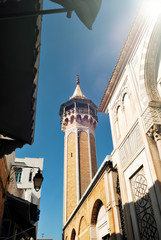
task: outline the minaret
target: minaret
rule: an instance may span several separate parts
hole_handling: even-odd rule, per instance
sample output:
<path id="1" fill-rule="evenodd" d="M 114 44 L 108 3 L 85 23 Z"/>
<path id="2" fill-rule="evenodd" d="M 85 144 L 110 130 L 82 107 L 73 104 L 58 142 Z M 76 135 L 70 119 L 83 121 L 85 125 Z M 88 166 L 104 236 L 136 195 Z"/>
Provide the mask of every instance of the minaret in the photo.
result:
<path id="1" fill-rule="evenodd" d="M 64 210 L 63 208 L 64 215 L 63 219 L 64 225 L 69 218 L 91 181 L 97 170 L 96 150 L 95 143 L 95 136 L 94 131 L 97 125 L 97 108 L 95 104 L 90 100 L 85 97 L 82 92 L 80 86 L 79 78 L 77 75 L 77 85 L 73 95 L 69 100 L 60 106 L 60 112 L 62 129 L 65 133 L 64 150 Z"/>

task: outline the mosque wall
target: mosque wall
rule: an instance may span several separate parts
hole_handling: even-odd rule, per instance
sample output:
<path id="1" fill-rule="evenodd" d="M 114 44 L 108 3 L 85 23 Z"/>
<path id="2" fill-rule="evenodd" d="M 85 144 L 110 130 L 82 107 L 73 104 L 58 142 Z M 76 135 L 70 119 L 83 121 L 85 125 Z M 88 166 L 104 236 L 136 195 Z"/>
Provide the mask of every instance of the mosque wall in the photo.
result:
<path id="1" fill-rule="evenodd" d="M 117 171 L 114 169 L 108 166 L 103 171 L 96 181 L 95 181 L 90 190 L 87 189 L 86 195 L 80 206 L 78 205 L 75 212 L 69 220 L 64 227 L 64 239 L 69 239 L 94 240 L 101 239 L 108 235 L 115 235 L 121 233 L 122 230 L 118 220 L 114 218 L 114 214 L 117 215 L 118 219 L 120 215 L 118 207 L 118 201 L 120 197 L 116 190 L 117 182 Z"/>

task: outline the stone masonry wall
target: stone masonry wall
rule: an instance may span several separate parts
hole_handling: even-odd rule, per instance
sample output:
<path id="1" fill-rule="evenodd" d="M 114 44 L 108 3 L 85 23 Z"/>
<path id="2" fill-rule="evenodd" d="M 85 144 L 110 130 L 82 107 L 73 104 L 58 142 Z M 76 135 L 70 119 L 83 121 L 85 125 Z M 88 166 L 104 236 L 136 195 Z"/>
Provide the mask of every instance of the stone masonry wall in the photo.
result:
<path id="1" fill-rule="evenodd" d="M 90 141 L 91 151 L 91 155 L 92 169 L 92 179 L 97 171 L 97 161 L 96 154 L 95 139 L 94 137 L 91 133 L 90 135 Z"/>
<path id="2" fill-rule="evenodd" d="M 67 183 L 67 210 L 66 208 L 67 214 L 67 220 L 76 206 L 77 204 L 77 188 L 76 183 L 77 185 L 76 172 L 76 138 L 75 133 L 71 133 L 68 137 L 67 146 Z"/>
<path id="3" fill-rule="evenodd" d="M 89 157 L 89 153 L 88 138 L 87 133 L 83 132 L 80 132 L 79 135 L 79 152 L 80 170 L 80 195 L 81 197 L 87 188 L 90 182 L 90 172 Z"/>

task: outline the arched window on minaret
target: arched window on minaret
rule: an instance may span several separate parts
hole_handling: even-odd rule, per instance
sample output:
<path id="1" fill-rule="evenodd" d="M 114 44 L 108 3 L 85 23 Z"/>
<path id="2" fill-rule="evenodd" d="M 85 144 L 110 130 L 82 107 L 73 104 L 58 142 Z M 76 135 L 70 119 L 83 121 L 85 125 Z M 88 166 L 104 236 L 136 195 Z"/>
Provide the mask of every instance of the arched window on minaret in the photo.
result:
<path id="1" fill-rule="evenodd" d="M 86 114 L 83 119 L 85 122 L 88 122 L 88 116 Z"/>
<path id="2" fill-rule="evenodd" d="M 69 119 L 67 117 L 64 122 L 64 123 L 67 127 Z"/>
<path id="3" fill-rule="evenodd" d="M 77 122 L 81 123 L 81 115 L 77 115 Z"/>
<path id="4" fill-rule="evenodd" d="M 72 115 L 70 119 L 70 120 L 71 125 L 74 121 L 74 115 Z"/>

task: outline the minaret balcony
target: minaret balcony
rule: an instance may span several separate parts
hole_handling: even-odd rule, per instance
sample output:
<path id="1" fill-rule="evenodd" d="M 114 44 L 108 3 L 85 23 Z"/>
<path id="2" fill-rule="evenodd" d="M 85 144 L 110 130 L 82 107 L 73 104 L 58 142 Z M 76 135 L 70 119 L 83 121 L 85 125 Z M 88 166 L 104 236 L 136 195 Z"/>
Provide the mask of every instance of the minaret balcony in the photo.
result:
<path id="1" fill-rule="evenodd" d="M 77 112 L 75 114 L 69 115 L 66 116 L 62 118 L 61 125 L 62 123 L 62 127 L 65 131 L 66 127 L 72 127 L 74 123 L 75 124 L 78 124 L 83 126 L 90 127 L 94 129 L 96 128 L 97 124 L 97 116 L 92 116 L 92 115 L 87 113 L 83 114 L 81 114 Z"/>
<path id="2" fill-rule="evenodd" d="M 84 114 L 88 114 L 88 108 L 76 108 L 76 112 L 82 114 L 80 113 Z"/>
<path id="3" fill-rule="evenodd" d="M 76 113 L 75 112 L 74 108 L 66 111 L 65 111 L 63 115 L 64 117 L 69 116 L 72 114 Z"/>
<path id="4" fill-rule="evenodd" d="M 77 77 L 77 85 L 73 95 L 69 100 L 61 105 L 60 109 L 59 114 L 61 117 L 62 130 L 65 131 L 65 130 L 75 126 L 89 127 L 95 130 L 98 120 L 97 116 L 97 112 L 98 110 L 96 105 L 90 100 L 86 98 L 83 94 L 79 85 L 80 84 L 78 75 Z"/>
<path id="5" fill-rule="evenodd" d="M 79 113 L 80 114 L 86 114 L 90 115 L 96 119 L 97 121 L 97 115 L 96 117 L 95 111 L 92 110 L 87 108 L 73 108 L 64 112 L 63 117 L 65 117 L 69 116 L 73 114 Z"/>

